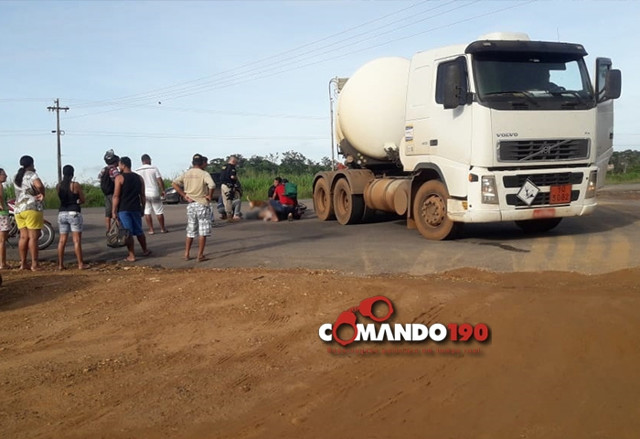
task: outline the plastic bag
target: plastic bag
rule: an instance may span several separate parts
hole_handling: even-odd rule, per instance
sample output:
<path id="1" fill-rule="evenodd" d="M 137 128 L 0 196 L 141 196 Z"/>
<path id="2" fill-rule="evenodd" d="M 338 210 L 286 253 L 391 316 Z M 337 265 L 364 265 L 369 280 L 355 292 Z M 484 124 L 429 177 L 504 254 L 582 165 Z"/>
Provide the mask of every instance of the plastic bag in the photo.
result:
<path id="1" fill-rule="evenodd" d="M 106 241 L 108 247 L 117 248 L 121 247 L 126 246 L 126 242 L 130 235 L 129 231 L 123 228 L 118 220 L 112 220 L 110 228 L 106 234 Z"/>

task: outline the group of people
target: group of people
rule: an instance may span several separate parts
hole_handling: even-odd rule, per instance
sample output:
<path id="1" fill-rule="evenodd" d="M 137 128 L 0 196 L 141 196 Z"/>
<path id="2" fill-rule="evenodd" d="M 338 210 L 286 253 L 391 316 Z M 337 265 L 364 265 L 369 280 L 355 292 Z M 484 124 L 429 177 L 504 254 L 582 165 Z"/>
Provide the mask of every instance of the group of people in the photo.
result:
<path id="1" fill-rule="evenodd" d="M 269 203 L 268 207 L 271 215 L 269 216 L 268 220 L 276 222 L 285 219 L 292 220 L 298 206 L 297 193 L 297 186 L 295 191 L 287 191 L 287 187 L 288 181 L 280 177 L 276 177 L 268 192 L 269 199 Z"/>
<path id="2" fill-rule="evenodd" d="M 129 231 L 129 235 L 126 240 L 127 254 L 126 261 L 132 262 L 136 260 L 133 237 L 135 236 L 141 247 L 143 257 L 152 254 L 148 248 L 145 234 L 142 227 L 142 217 L 144 217 L 150 235 L 155 234 L 152 213 L 156 216 L 161 233 L 167 233 L 164 216 L 162 198 L 165 194 L 164 182 L 158 169 L 151 164 L 151 158 L 147 153 L 141 156 L 142 166 L 133 171 L 131 159 L 126 156 L 118 157 L 112 149 L 105 153 L 104 160 L 106 165 L 99 174 L 100 187 L 105 197 L 105 224 L 107 232 L 111 229 L 113 221 L 117 221 L 119 226 Z"/>
<path id="3" fill-rule="evenodd" d="M 167 232 L 164 222 L 162 199 L 164 192 L 164 184 L 160 174 L 156 167 L 152 166 L 150 157 L 146 154 L 141 157 L 142 165 L 133 174 L 131 160 L 127 157 L 120 158 L 110 150 L 104 155 L 105 165 L 99 175 L 100 185 L 105 195 L 105 224 L 108 231 L 113 221 L 117 221 L 123 227 L 130 231 L 130 236 L 136 236 L 143 250 L 145 256 L 150 254 L 141 224 L 141 214 L 144 213 L 149 229 L 149 233 L 154 234 L 151 212 L 155 213 L 162 233 Z M 19 233 L 18 249 L 21 269 L 40 270 L 38 242 L 44 223 L 44 207 L 45 187 L 36 171 L 33 157 L 26 155 L 20 158 L 20 167 L 13 180 L 15 191 L 15 203 L 13 207 L 13 213 Z M 64 255 L 70 233 L 79 270 L 90 268 L 84 261 L 82 247 L 83 218 L 81 208 L 85 201 L 85 195 L 81 185 L 74 181 L 74 167 L 66 164 L 62 169 L 62 178 L 55 188 L 60 202 L 58 220 L 59 240 L 57 250 L 57 266 L 59 270 L 65 269 Z M 6 257 L 6 243 L 11 226 L 8 202 L 3 188 L 8 177 L 4 169 L 0 169 L 0 269 L 9 268 Z M 127 261 L 135 261 L 132 237 L 127 240 Z"/>
<path id="4" fill-rule="evenodd" d="M 115 223 L 129 232 L 126 240 L 127 254 L 126 261 L 136 261 L 133 236 L 138 240 L 143 256 L 151 255 L 142 225 L 143 216 L 150 235 L 155 233 L 152 214 L 156 216 L 161 233 L 168 233 L 165 223 L 162 198 L 165 194 L 164 182 L 158 169 L 151 164 L 151 157 L 144 153 L 141 158 L 142 165 L 134 171 L 130 157 L 116 155 L 112 149 L 104 154 L 105 165 L 98 176 L 105 201 L 105 226 L 108 233 Z M 211 235 L 213 220 L 212 202 L 217 201 L 221 218 L 234 222 L 240 220 L 242 214 L 240 210 L 242 189 L 237 174 L 238 158 L 232 155 L 220 174 L 221 194 L 219 200 L 213 200 L 216 185 L 210 173 L 206 171 L 208 158 L 196 153 L 192 158 L 192 167 L 172 181 L 172 186 L 179 195 L 187 201 L 187 222 L 184 260 L 190 260 L 193 243 L 197 239 L 197 261 L 208 260 L 204 254 L 207 237 Z M 45 188 L 36 172 L 33 157 L 25 155 L 20 160 L 20 168 L 13 180 L 16 198 L 14 209 L 15 220 L 20 233 L 19 243 L 20 269 L 38 270 L 38 238 L 44 223 L 43 217 Z M 60 237 L 57 249 L 58 270 L 65 269 L 64 258 L 66 244 L 71 233 L 78 270 L 90 267 L 84 262 L 82 248 L 83 218 L 81 208 L 85 201 L 85 195 L 81 185 L 74 181 L 74 167 L 66 164 L 62 170 L 62 179 L 55 188 L 60 201 L 58 216 L 58 225 Z M 286 192 L 286 180 L 276 177 L 268 193 L 269 201 L 259 208 L 261 219 L 276 221 L 292 217 L 298 204 L 295 195 Z M 7 179 L 7 173 L 0 167 L 0 269 L 8 268 L 5 245 L 10 226 L 8 206 L 3 190 L 3 184 Z M 29 265 L 27 255 L 32 257 Z"/>

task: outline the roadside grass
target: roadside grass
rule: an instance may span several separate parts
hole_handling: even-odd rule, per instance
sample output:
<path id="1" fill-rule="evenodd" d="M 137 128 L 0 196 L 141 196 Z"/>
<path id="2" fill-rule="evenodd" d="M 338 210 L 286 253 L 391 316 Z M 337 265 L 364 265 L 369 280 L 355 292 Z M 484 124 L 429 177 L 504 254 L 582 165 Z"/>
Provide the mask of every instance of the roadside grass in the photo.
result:
<path id="1" fill-rule="evenodd" d="M 640 169 L 639 171 L 635 171 L 624 173 L 608 173 L 605 180 L 605 184 L 619 184 L 640 183 Z"/>
<path id="2" fill-rule="evenodd" d="M 248 195 L 251 199 L 258 200 L 263 200 L 267 198 L 268 190 L 276 176 L 265 174 L 260 174 L 240 176 L 240 180 L 243 188 L 243 197 L 245 200 Z M 298 175 L 282 176 L 282 178 L 286 178 L 291 182 L 297 184 L 298 190 L 298 199 L 311 198 L 312 196 L 312 187 L 313 175 L 304 174 Z"/>
<path id="3" fill-rule="evenodd" d="M 238 175 L 243 188 L 243 200 L 247 200 L 247 196 L 254 200 L 266 200 L 269 188 L 272 184 L 274 179 L 277 175 L 273 175 L 268 173 L 242 172 L 240 171 Z M 298 199 L 312 198 L 312 187 L 313 175 L 305 174 L 296 175 L 282 176 L 282 178 L 286 178 L 291 182 L 297 184 L 298 188 Z M 171 186 L 171 179 L 164 179 L 166 189 Z"/>

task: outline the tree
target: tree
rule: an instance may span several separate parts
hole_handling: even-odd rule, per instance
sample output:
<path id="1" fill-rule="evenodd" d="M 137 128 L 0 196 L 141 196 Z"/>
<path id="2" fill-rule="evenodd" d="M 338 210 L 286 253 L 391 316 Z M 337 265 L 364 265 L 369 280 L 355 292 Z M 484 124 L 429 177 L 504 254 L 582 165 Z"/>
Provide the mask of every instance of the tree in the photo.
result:
<path id="1" fill-rule="evenodd" d="M 634 172 L 640 170 L 640 151 L 632 150 L 626 150 L 624 151 L 614 151 L 610 159 L 609 163 L 614 166 L 613 173 L 621 173 Z"/>
<path id="2" fill-rule="evenodd" d="M 267 159 L 267 158 L 260 156 L 254 155 L 245 162 L 243 169 L 250 172 L 259 173 L 277 174 L 279 167 L 277 163 Z"/>
<path id="3" fill-rule="evenodd" d="M 280 172 L 283 174 L 302 174 L 308 172 L 308 159 L 301 153 L 291 150 L 283 153 L 283 157 L 280 166 Z"/>

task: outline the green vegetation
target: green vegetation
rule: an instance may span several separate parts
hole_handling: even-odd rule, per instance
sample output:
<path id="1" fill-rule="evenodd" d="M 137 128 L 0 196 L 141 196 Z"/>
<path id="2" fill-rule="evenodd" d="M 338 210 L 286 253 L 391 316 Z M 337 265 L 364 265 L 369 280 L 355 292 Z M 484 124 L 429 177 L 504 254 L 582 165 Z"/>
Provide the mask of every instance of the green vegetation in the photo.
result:
<path id="1" fill-rule="evenodd" d="M 607 173 L 606 182 L 608 184 L 631 183 L 640 183 L 640 151 L 636 150 L 624 150 L 626 151 L 614 152 L 609 162 L 614 168 Z"/>
<path id="2" fill-rule="evenodd" d="M 299 198 L 312 198 L 312 178 L 318 171 L 331 169 L 331 160 L 325 157 L 319 163 L 306 158 L 303 154 L 293 151 L 288 151 L 281 154 L 271 154 L 265 157 L 261 156 L 254 156 L 247 158 L 237 154 L 238 162 L 238 175 L 243 188 L 243 200 L 247 197 L 257 200 L 266 200 L 268 190 L 275 177 L 279 176 L 297 184 Z M 222 158 L 209 158 L 209 165 L 207 169 L 210 173 L 220 172 L 223 166 L 228 162 L 229 156 Z M 170 188 L 171 180 L 165 178 L 165 186 Z"/>
<path id="3" fill-rule="evenodd" d="M 247 196 L 255 200 L 263 200 L 267 198 L 267 193 L 269 188 L 272 184 L 273 180 L 276 175 L 270 174 L 255 174 L 251 176 L 244 177 L 239 173 L 243 189 L 243 197 L 246 201 Z M 287 178 L 291 182 L 297 184 L 298 188 L 298 199 L 312 198 L 312 186 L 313 174 L 301 174 L 297 175 L 293 174 L 291 175 L 283 175 L 283 178 Z"/>
<path id="4" fill-rule="evenodd" d="M 640 183 L 640 170 L 630 172 L 617 174 L 615 173 L 607 174 L 606 181 L 607 184 L 611 184 L 634 183 Z"/>

